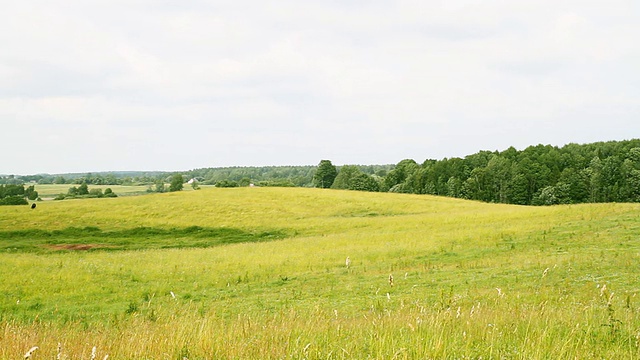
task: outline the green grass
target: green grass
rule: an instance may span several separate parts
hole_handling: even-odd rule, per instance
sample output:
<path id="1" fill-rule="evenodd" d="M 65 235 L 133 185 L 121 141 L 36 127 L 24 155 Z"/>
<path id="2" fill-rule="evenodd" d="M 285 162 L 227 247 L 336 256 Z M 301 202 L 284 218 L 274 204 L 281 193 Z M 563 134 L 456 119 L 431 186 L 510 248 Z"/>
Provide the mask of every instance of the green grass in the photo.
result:
<path id="1" fill-rule="evenodd" d="M 89 358 L 94 345 L 100 357 L 142 359 L 200 359 L 275 358 L 342 359 L 441 358 L 462 359 L 635 358 L 639 357 L 640 204 L 600 204 L 548 207 L 529 207 L 489 204 L 427 196 L 286 188 L 203 189 L 205 190 L 131 197 L 43 202 L 34 210 L 24 207 L 0 207 L 0 358 L 21 358 L 31 346 L 40 346 L 33 358 L 56 358 L 58 342 L 67 358 Z M 91 251 L 64 250 L 80 244 L 98 245 Z M 350 269 L 344 265 L 347 255 L 353 260 Z"/>
<path id="2" fill-rule="evenodd" d="M 192 226 L 184 228 L 173 228 L 169 229 L 146 227 L 139 227 L 123 230 L 105 231 L 99 228 L 87 226 L 83 228 L 70 227 L 65 229 L 51 231 L 36 229 L 9 231 L 0 231 L 0 251 L 9 252 L 17 252 L 30 251 L 34 252 L 90 250 L 129 250 L 175 248 L 202 248 L 235 243 L 269 241 L 285 238 L 286 232 L 281 230 L 254 232 L 250 232 L 231 228 L 204 228 L 197 226 Z"/>

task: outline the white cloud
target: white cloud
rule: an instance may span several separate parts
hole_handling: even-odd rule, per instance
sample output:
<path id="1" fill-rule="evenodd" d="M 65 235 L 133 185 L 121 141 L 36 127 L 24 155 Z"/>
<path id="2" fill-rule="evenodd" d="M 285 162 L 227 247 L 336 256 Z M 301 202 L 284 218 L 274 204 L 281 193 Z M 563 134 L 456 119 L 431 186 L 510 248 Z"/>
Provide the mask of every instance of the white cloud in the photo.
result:
<path id="1" fill-rule="evenodd" d="M 313 164 L 322 158 L 334 158 L 337 163 L 389 163 L 409 157 L 418 160 L 465 155 L 477 151 L 552 142 L 556 144 L 637 137 L 640 91 L 637 65 L 640 58 L 638 5 L 631 1 L 615 0 L 606 4 L 573 0 L 558 3 L 547 0 L 510 2 L 465 0 L 447 1 L 351 2 L 241 1 L 232 3 L 132 1 L 68 1 L 55 3 L 29 0 L 4 4 L 0 20 L 0 117 L 5 134 L 0 149 L 4 153 L 21 145 L 27 126 L 40 140 L 0 167 L 0 172 L 28 173 L 46 171 L 93 171 L 115 169 L 183 169 L 191 166 Z M 77 155 L 78 148 L 94 149 L 71 163 L 64 160 Z"/>

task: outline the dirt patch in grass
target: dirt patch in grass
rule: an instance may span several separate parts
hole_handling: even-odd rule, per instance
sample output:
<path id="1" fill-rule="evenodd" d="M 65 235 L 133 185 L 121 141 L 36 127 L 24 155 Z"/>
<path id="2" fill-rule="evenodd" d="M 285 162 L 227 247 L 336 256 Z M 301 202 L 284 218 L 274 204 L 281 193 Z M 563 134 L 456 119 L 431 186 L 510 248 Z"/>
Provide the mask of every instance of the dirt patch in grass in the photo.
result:
<path id="1" fill-rule="evenodd" d="M 83 251 L 95 249 L 101 249 L 114 248 L 111 246 L 100 244 L 51 244 L 42 246 L 50 250 L 64 250 L 79 251 Z"/>

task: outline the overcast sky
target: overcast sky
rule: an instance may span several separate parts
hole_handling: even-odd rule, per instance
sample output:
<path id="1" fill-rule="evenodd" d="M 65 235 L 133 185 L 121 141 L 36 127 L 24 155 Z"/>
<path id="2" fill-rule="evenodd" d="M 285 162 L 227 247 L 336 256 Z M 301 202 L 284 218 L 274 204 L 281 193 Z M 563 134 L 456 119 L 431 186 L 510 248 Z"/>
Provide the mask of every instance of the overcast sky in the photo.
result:
<path id="1" fill-rule="evenodd" d="M 58 1 L 0 0 L 0 174 L 21 174 L 134 170 L 186 170 L 203 167 L 282 165 L 314 165 L 327 158 L 335 164 L 394 164 L 407 157 L 417 161 L 463 156 L 483 150 L 525 149 L 528 145 L 579 143 L 640 138 L 640 0 L 520 0 L 516 1 L 432 0 L 398 1 L 327 0 L 321 1 L 171 1 L 149 0 Z"/>

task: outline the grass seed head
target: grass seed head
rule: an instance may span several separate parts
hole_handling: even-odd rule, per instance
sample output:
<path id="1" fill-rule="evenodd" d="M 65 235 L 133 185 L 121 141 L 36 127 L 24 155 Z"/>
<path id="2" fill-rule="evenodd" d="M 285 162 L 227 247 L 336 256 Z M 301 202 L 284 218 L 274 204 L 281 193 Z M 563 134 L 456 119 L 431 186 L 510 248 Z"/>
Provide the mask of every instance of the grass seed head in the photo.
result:
<path id="1" fill-rule="evenodd" d="M 606 291 L 606 284 L 605 284 L 601 287 L 600 292 L 600 296 L 602 297 Z"/>
<path id="2" fill-rule="evenodd" d="M 392 288 L 394 284 L 394 282 L 393 276 L 391 273 L 389 276 L 389 283 Z"/>
<path id="3" fill-rule="evenodd" d="M 38 351 L 38 346 L 35 346 L 30 349 L 29 349 L 27 353 L 25 353 L 24 358 L 24 359 L 28 359 L 32 357 L 31 356 L 37 349 Z"/>

